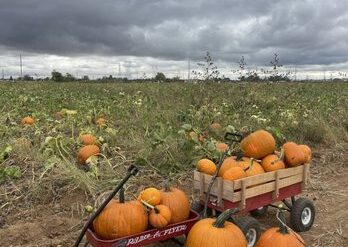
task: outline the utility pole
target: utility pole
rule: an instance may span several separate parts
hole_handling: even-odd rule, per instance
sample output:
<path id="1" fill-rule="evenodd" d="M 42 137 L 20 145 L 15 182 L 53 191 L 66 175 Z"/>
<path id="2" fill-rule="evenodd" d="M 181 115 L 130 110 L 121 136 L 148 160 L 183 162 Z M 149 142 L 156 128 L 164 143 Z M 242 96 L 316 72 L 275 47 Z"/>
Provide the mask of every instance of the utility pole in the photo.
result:
<path id="1" fill-rule="evenodd" d="M 2 80 L 4 80 L 4 68 L 2 66 Z"/>
<path id="2" fill-rule="evenodd" d="M 294 73 L 295 75 L 294 80 L 297 81 L 297 68 L 295 64 L 295 69 Z"/>
<path id="3" fill-rule="evenodd" d="M 22 65 L 22 56 L 20 53 L 20 70 L 21 80 L 23 78 L 23 74 Z"/>

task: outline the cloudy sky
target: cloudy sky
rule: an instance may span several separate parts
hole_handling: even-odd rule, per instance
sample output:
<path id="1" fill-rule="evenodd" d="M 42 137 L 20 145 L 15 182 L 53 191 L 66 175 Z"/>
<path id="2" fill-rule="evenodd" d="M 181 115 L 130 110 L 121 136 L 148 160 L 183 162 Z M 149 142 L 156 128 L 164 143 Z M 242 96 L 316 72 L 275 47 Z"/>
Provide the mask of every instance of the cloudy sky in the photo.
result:
<path id="1" fill-rule="evenodd" d="M 284 68 L 297 70 L 299 74 L 322 78 L 325 73 L 328 78 L 331 73 L 348 72 L 348 1 L 344 0 L 248 0 L 188 0 L 99 0 L 0 0 L 0 67 L 6 76 L 19 76 L 19 54 L 23 56 L 23 74 L 42 76 L 49 75 L 53 69 L 63 72 L 69 72 L 77 76 L 88 75 L 95 77 L 112 74 L 116 76 L 120 74 L 135 77 L 149 77 L 157 71 L 162 71 L 169 76 L 187 77 L 187 59 L 191 59 L 191 69 L 195 69 L 196 63 L 202 59 L 206 51 L 210 51 L 218 67 L 230 77 L 231 70 L 237 68 L 237 62 L 243 54 L 250 69 L 254 69 L 268 66 L 273 54 L 278 53 Z"/>

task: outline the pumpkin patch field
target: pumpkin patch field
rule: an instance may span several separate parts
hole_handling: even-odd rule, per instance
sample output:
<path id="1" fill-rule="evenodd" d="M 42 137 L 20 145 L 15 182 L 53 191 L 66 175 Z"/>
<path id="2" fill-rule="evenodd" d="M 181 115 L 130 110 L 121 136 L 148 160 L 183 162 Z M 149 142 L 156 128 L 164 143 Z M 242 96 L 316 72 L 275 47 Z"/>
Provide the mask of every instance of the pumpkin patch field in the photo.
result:
<path id="1" fill-rule="evenodd" d="M 275 138 L 270 141 L 269 149 L 260 158 L 277 150 L 285 143 L 284 149 L 303 149 L 311 163 L 309 184 L 302 195 L 313 200 L 316 208 L 316 219 L 310 231 L 299 233 L 309 247 L 343 247 L 348 245 L 348 84 L 332 82 L 314 83 L 231 83 L 227 84 L 153 83 L 78 83 L 28 82 L 0 83 L 0 246 L 72 246 L 84 224 L 90 215 L 123 177 L 129 165 L 136 164 L 140 169 L 139 174 L 128 181 L 125 186 L 125 201 L 135 200 L 139 197 L 152 207 L 150 224 L 162 227 L 180 217 L 169 211 L 170 205 L 156 199 L 156 188 L 144 192 L 148 187 L 164 188 L 167 181 L 173 186 L 184 191 L 192 203 L 199 195 L 193 190 L 193 173 L 198 163 L 201 170 L 212 175 L 216 172 L 212 160 L 217 160 L 228 146 L 224 143 L 224 133 L 237 131 L 245 135 L 263 128 Z M 271 208 L 264 217 L 258 218 L 264 231 L 277 226 L 276 209 Z M 275 162 L 279 170 L 284 166 L 273 153 L 261 163 L 267 171 L 271 171 Z M 245 141 L 240 144 L 240 149 L 253 151 L 252 143 Z M 188 213 L 187 201 L 178 203 L 181 213 Z M 285 161 L 290 162 L 290 152 L 286 150 Z M 196 230 L 189 241 L 202 233 Z M 175 246 L 166 242 L 155 246 Z M 227 160 L 223 167 L 227 170 L 229 165 Z M 103 227 L 103 222 L 97 223 L 98 227 Z M 134 207 L 143 205 L 139 202 Z M 243 161 L 248 165 L 251 161 Z M 143 223 L 147 224 L 147 216 Z M 222 225 L 225 219 L 220 219 Z"/>

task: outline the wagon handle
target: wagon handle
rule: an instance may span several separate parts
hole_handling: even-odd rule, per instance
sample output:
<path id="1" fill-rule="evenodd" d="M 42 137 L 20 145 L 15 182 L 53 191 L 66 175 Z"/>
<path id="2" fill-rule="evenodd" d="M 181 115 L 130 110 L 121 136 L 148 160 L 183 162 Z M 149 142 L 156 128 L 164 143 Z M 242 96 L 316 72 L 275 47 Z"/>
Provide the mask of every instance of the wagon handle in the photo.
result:
<path id="1" fill-rule="evenodd" d="M 78 247 L 84 236 L 88 228 L 92 223 L 94 220 L 101 212 L 106 206 L 109 202 L 119 191 L 123 186 L 129 179 L 131 176 L 135 176 L 139 171 L 139 170 L 136 166 L 132 165 L 128 168 L 127 173 L 127 175 L 123 178 L 115 188 L 110 194 L 104 201 L 100 206 L 91 216 L 88 221 L 84 226 L 79 236 L 74 245 L 74 247 Z"/>
<path id="2" fill-rule="evenodd" d="M 224 139 L 232 143 L 235 142 L 240 142 L 242 140 L 243 136 L 241 133 L 237 132 L 226 132 L 224 136 Z"/>

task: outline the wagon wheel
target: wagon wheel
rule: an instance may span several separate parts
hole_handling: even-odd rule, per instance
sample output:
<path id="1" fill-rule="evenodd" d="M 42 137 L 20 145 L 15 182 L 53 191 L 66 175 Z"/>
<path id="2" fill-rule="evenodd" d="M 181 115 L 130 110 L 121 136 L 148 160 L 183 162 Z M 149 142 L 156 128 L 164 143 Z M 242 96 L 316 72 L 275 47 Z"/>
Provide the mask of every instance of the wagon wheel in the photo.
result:
<path id="1" fill-rule="evenodd" d="M 302 232 L 307 231 L 310 229 L 314 222 L 315 216 L 315 209 L 313 204 L 312 201 L 306 198 L 298 198 L 293 204 L 291 208 L 290 217 L 290 221 L 293 229 L 298 232 Z"/>
<path id="2" fill-rule="evenodd" d="M 254 218 L 250 216 L 246 216 L 239 218 L 234 220 L 234 221 L 244 234 L 247 240 L 248 245 L 246 246 L 249 247 L 253 247 L 257 244 L 256 243 L 260 236 L 261 232 L 260 225 L 258 221 Z"/>

